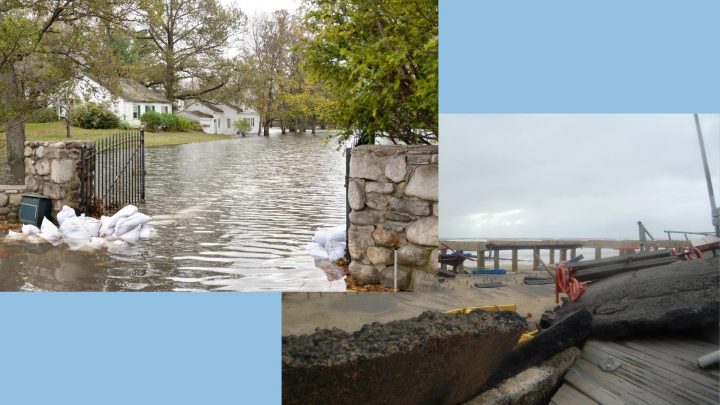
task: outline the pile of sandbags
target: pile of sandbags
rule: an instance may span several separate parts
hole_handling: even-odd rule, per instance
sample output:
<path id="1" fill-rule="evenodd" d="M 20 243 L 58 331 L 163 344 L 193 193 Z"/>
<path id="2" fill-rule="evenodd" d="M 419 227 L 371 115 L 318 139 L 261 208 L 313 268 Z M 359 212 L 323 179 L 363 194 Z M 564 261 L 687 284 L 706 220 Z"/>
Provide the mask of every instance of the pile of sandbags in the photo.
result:
<path id="1" fill-rule="evenodd" d="M 306 251 L 313 257 L 317 259 L 334 261 L 345 256 L 346 244 L 346 232 L 344 226 L 330 228 L 318 228 L 313 237 L 313 242 L 305 246 Z"/>
<path id="2" fill-rule="evenodd" d="M 29 242 L 36 243 L 43 240 L 55 245 L 65 242 L 73 249 L 78 249 L 83 247 L 96 248 L 105 247 L 108 241 L 118 240 L 133 243 L 143 238 L 148 238 L 150 234 L 150 217 L 139 212 L 137 207 L 133 205 L 128 205 L 110 217 L 103 216 L 99 219 L 87 217 L 83 214 L 77 216 L 74 210 L 65 205 L 57 215 L 59 227 L 55 226 L 49 219 L 43 218 L 40 229 L 33 225 L 23 225 L 21 233 L 10 231 L 6 238 L 15 239 L 23 239 Z"/>

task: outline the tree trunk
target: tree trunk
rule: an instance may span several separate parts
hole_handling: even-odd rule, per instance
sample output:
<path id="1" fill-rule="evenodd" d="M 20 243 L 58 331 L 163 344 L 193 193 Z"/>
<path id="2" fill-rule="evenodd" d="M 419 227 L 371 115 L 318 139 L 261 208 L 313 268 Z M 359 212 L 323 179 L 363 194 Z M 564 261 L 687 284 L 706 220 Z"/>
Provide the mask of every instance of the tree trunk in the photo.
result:
<path id="1" fill-rule="evenodd" d="M 280 120 L 281 132 L 282 135 L 286 134 L 285 120 Z"/>
<path id="2" fill-rule="evenodd" d="M 258 128 L 257 135 L 260 136 L 261 136 L 262 126 L 262 116 L 259 116 Z"/>
<path id="3" fill-rule="evenodd" d="M 66 137 L 70 138 L 71 136 L 71 121 L 72 123 L 71 114 L 71 105 L 69 100 L 66 104 L 66 112 L 65 116 L 66 130 Z"/>
<path id="4" fill-rule="evenodd" d="M 311 120 L 311 134 L 316 134 L 316 121 L 314 116 Z"/>
<path id="5" fill-rule="evenodd" d="M 263 127 L 263 135 L 265 136 L 269 136 L 269 128 L 270 130 L 269 124 L 265 124 Z"/>
<path id="6" fill-rule="evenodd" d="M 23 161 L 24 157 L 24 144 L 25 140 L 24 121 L 20 111 L 10 111 L 10 115 L 5 124 L 7 152 L 7 161 L 10 163 L 15 163 Z M 8 60 L 0 73 L 0 103 L 0 107 L 8 110 L 12 110 L 22 103 L 18 99 L 18 94 L 14 63 Z"/>

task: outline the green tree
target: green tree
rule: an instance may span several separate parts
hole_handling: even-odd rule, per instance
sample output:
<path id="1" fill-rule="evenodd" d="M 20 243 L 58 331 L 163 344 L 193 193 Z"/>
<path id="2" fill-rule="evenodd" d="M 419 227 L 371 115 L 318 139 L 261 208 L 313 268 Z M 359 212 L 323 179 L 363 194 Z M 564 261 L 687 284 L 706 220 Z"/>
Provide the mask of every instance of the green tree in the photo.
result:
<path id="1" fill-rule="evenodd" d="M 223 6 L 216 0 L 153 0 L 143 5 L 142 28 L 136 35 L 137 47 L 153 46 L 153 60 L 157 63 L 146 67 L 147 85 L 162 87 L 167 98 L 171 101 L 197 98 L 212 92 L 224 86 L 227 81 L 228 61 L 223 55 L 247 21 L 242 11 L 236 8 Z M 137 53 L 120 46 L 130 59 Z"/>
<path id="2" fill-rule="evenodd" d="M 235 76 L 238 86 L 246 89 L 242 92 L 243 104 L 253 108 L 260 116 L 260 130 L 265 135 L 269 135 L 269 129 L 273 120 L 282 118 L 281 94 L 284 90 L 285 81 L 289 74 L 289 57 L 293 44 L 293 28 L 294 20 L 291 14 L 285 10 L 278 10 L 269 15 L 265 14 L 257 15 L 251 22 L 246 39 L 242 57 L 238 61 Z"/>
<path id="3" fill-rule="evenodd" d="M 332 96 L 333 107 L 326 110 L 331 113 L 324 117 L 342 129 L 341 140 L 358 133 L 367 138 L 386 137 L 393 142 L 403 142 L 411 144 L 438 141 L 438 9 L 436 0 L 308 0 L 306 18 L 309 35 L 305 45 L 305 69 L 325 86 Z"/>
<path id="4" fill-rule="evenodd" d="M 236 120 L 232 123 L 234 128 L 243 136 L 247 134 L 252 128 L 252 126 L 250 122 L 246 119 L 240 119 Z"/>
<path id="5" fill-rule="evenodd" d="M 111 52 L 107 52 L 103 45 L 96 35 L 100 25 L 127 22 L 128 16 L 133 14 L 136 4 L 122 0 L 111 1 L 91 0 L 0 0 L 0 130 L 5 130 L 9 163 L 22 161 L 25 137 L 24 125 L 34 109 L 46 107 L 49 96 L 55 92 L 72 77 L 78 66 L 101 77 L 117 74 Z"/>

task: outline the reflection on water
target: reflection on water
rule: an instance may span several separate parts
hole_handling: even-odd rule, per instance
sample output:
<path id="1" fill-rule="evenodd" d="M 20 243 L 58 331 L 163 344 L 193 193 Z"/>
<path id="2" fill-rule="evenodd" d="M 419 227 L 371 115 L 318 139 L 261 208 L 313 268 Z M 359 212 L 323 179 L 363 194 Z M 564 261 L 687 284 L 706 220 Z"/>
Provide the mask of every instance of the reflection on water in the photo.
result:
<path id="1" fill-rule="evenodd" d="M 251 136 L 226 141 L 147 149 L 146 203 L 139 208 L 153 217 L 153 234 L 151 239 L 135 245 L 120 244 L 95 252 L 73 251 L 68 248 L 5 242 L 2 247 L 10 257 L 0 260 L 0 290 L 250 290 L 344 290 L 344 283 L 337 268 L 331 263 L 317 263 L 301 248 L 309 242 L 316 227 L 344 225 L 344 156 L 333 141 L 325 142 L 325 135 L 273 135 L 268 137 Z"/>

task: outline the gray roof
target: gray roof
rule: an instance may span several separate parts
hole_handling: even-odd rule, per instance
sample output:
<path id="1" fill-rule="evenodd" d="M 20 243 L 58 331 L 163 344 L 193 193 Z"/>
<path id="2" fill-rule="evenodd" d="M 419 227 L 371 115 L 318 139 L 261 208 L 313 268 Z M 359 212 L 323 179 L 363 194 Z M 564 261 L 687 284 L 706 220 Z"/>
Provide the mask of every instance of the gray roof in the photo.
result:
<path id="1" fill-rule="evenodd" d="M 143 102 L 171 103 L 163 94 L 150 89 L 138 82 L 127 78 L 120 78 L 120 96 L 128 101 Z"/>
<path id="2" fill-rule="evenodd" d="M 205 106 L 211 110 L 217 112 L 222 112 L 224 111 L 215 105 L 209 102 L 203 101 L 199 101 L 199 103 Z"/>
<path id="3" fill-rule="evenodd" d="M 213 118 L 213 116 L 209 114 L 194 110 L 185 110 L 178 112 L 178 114 L 185 113 L 183 114 L 187 114 L 194 115 L 201 118 Z"/>

